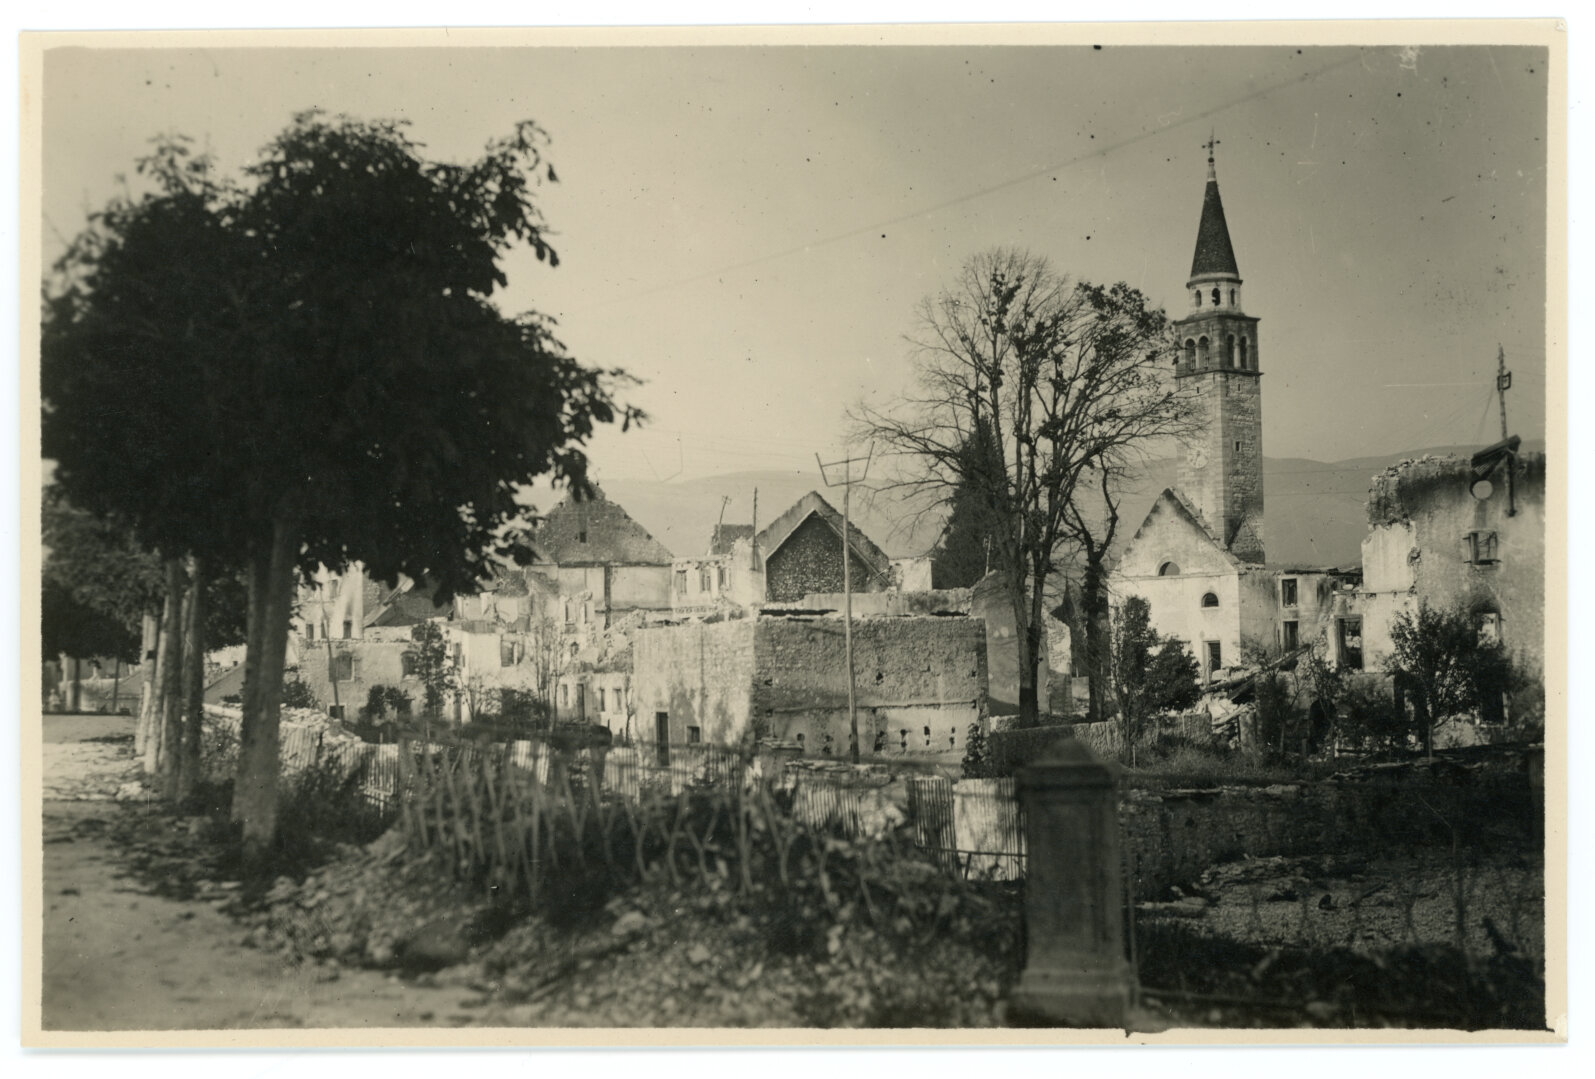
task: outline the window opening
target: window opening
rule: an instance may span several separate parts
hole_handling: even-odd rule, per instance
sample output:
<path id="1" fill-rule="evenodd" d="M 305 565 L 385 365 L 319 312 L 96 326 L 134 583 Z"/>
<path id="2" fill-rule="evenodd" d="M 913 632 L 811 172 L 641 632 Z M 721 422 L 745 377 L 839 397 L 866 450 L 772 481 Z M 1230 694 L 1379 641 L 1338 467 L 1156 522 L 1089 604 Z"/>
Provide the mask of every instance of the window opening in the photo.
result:
<path id="1" fill-rule="evenodd" d="M 1219 600 L 1215 593 L 1211 592 L 1206 592 L 1201 599 L 1201 606 L 1204 608 L 1217 608 L 1219 605 Z"/>
<path id="2" fill-rule="evenodd" d="M 1362 620 L 1358 618 L 1339 619 L 1338 630 L 1342 666 L 1355 671 L 1363 668 Z"/>
<path id="3" fill-rule="evenodd" d="M 1298 606 L 1298 581 L 1294 578 L 1284 578 L 1280 580 L 1281 598 L 1281 605 L 1288 608 Z"/>
<path id="4" fill-rule="evenodd" d="M 1469 563 L 1477 565 L 1491 564 L 1498 561 L 1498 548 L 1497 533 L 1493 530 L 1477 530 L 1467 533 L 1466 542 Z"/>
<path id="5" fill-rule="evenodd" d="M 1299 623 L 1295 621 L 1285 621 L 1282 627 L 1282 646 L 1284 650 L 1289 651 L 1294 650 L 1299 647 Z"/>

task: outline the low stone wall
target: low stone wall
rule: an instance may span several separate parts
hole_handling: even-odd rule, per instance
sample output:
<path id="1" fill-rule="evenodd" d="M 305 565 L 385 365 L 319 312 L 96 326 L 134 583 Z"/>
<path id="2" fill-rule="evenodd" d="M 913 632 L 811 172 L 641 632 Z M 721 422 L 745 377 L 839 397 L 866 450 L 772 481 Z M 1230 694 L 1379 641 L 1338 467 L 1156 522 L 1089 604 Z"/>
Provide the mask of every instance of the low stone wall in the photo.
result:
<path id="1" fill-rule="evenodd" d="M 1138 898 L 1157 898 L 1172 885 L 1188 885 L 1214 864 L 1246 857 L 1363 853 L 1373 856 L 1422 848 L 1449 849 L 1455 838 L 1467 850 L 1494 843 L 1538 843 L 1544 805 L 1531 786 L 1530 755 L 1509 753 L 1474 768 L 1449 762 L 1378 769 L 1322 782 L 1251 787 L 1230 786 L 1201 790 L 1129 788 L 1122 792 L 1120 814 Z"/>

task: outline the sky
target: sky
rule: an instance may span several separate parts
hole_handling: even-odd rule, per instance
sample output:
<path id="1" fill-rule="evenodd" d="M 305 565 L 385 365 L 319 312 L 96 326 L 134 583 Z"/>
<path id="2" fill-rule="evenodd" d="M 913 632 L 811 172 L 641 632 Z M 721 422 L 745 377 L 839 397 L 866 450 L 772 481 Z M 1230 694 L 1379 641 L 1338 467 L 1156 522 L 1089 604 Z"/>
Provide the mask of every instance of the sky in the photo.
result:
<path id="1" fill-rule="evenodd" d="M 808 469 L 845 449 L 845 412 L 862 400 L 881 407 L 912 387 L 916 302 L 950 283 L 964 259 L 994 246 L 1022 246 L 1079 280 L 1128 282 L 1182 315 L 1211 136 L 1248 313 L 1261 318 L 1265 453 L 1327 461 L 1499 437 L 1493 382 L 1498 342 L 1515 376 L 1507 404 L 1514 434 L 1545 436 L 1546 52 L 1522 47 L 1102 47 L 1087 45 L 990 47 L 346 48 L 65 49 L 49 53 L 44 66 L 43 249 L 46 261 L 116 189 L 156 133 L 187 133 L 234 171 L 302 108 L 406 119 L 434 156 L 463 161 L 526 117 L 547 129 L 559 181 L 539 193 L 562 262 L 553 270 L 525 253 L 510 258 L 501 307 L 552 314 L 571 353 L 591 365 L 624 368 L 642 381 L 626 395 L 651 416 L 642 432 L 603 433 L 592 446 L 598 477 L 668 480 L 758 469 Z"/>

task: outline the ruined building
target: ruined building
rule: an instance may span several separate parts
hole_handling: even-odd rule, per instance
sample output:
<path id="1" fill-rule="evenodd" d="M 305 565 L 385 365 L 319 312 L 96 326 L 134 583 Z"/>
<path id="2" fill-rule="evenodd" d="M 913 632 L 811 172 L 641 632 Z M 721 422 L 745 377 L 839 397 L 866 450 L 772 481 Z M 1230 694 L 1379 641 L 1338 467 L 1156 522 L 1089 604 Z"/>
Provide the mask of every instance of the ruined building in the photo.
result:
<path id="1" fill-rule="evenodd" d="M 1421 601 L 1441 610 L 1467 610 L 1483 636 L 1499 640 L 1528 676 L 1543 678 L 1546 460 L 1542 453 L 1520 453 L 1514 437 L 1469 457 L 1430 457 L 1399 463 L 1374 477 L 1368 505 L 1369 532 L 1362 545 L 1363 577 L 1360 588 L 1338 594 L 1329 618 L 1327 638 L 1330 654 L 1342 667 L 1376 669 L 1391 647 L 1390 627 L 1403 612 L 1415 611 Z"/>

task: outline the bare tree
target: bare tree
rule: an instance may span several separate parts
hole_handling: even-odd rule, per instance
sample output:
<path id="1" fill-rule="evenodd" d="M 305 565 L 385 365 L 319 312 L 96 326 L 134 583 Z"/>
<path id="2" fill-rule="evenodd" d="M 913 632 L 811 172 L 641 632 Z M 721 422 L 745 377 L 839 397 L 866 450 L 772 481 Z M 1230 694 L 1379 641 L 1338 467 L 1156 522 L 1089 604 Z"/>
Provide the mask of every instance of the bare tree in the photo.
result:
<path id="1" fill-rule="evenodd" d="M 546 716 L 555 716 L 554 695 L 558 680 L 567 665 L 568 655 L 558 625 L 552 617 L 545 616 L 532 622 L 526 637 L 526 662 L 530 666 L 533 691 Z"/>
<path id="2" fill-rule="evenodd" d="M 878 442 L 900 466 L 892 484 L 934 505 L 948 505 L 957 489 L 975 490 L 989 519 L 993 566 L 1006 580 L 1015 619 L 1020 677 L 1020 719 L 1033 720 L 1040 711 L 1037 676 L 1048 581 L 1070 539 L 1068 514 L 1093 472 L 1125 465 L 1151 441 L 1183 430 L 1191 411 L 1167 374 L 1165 361 L 1174 348 L 1165 314 L 1129 285 L 1097 286 L 1064 278 L 1041 257 L 1002 248 L 970 259 L 954 286 L 920 304 L 918 333 L 911 337 L 918 363 L 919 389 L 885 409 L 862 407 L 854 417 L 863 435 Z M 977 435 L 990 441 L 995 452 L 971 454 L 964 450 Z"/>

